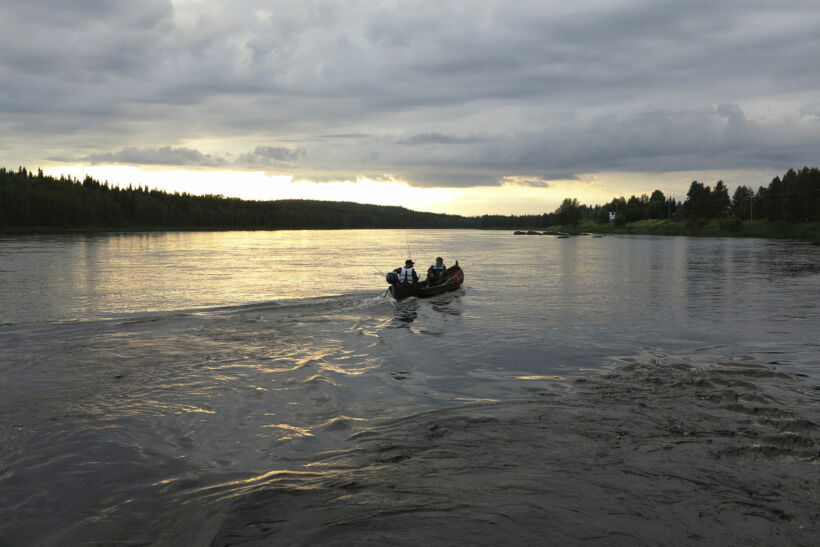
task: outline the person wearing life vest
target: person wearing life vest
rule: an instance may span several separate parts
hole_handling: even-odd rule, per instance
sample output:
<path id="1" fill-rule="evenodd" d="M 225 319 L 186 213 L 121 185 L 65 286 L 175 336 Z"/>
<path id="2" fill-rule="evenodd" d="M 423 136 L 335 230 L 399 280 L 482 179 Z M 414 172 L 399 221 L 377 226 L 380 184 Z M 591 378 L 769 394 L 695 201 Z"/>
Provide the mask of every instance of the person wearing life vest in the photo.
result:
<path id="1" fill-rule="evenodd" d="M 435 263 L 436 264 L 431 265 L 427 272 L 428 285 L 434 285 L 439 283 L 442 281 L 442 277 L 447 267 L 444 265 L 442 257 L 437 257 Z"/>
<path id="2" fill-rule="evenodd" d="M 398 274 L 399 280 L 397 281 L 401 284 L 418 284 L 418 276 L 413 267 L 414 263 L 412 260 L 409 259 L 405 261 L 405 266 L 403 267 L 397 268 L 393 271 Z"/>

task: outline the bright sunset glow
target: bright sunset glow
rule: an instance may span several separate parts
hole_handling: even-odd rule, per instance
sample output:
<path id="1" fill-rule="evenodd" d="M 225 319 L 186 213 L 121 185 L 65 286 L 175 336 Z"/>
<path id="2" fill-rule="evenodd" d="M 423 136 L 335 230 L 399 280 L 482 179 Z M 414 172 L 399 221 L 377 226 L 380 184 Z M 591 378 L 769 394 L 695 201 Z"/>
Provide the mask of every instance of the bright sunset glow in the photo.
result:
<path id="1" fill-rule="evenodd" d="M 316 200 L 349 201 L 369 204 L 402 206 L 413 210 L 466 215 L 497 214 L 539 214 L 552 211 L 565 197 L 572 195 L 589 203 L 609 201 L 619 186 L 603 187 L 597 177 L 591 177 L 589 183 L 583 185 L 576 181 L 552 181 L 545 187 L 533 187 L 509 182 L 496 186 L 457 188 L 426 188 L 414 187 L 400 181 L 376 181 L 368 179 L 318 183 L 305 180 L 293 180 L 287 176 L 269 176 L 261 172 L 221 171 L 155 171 L 123 166 L 105 166 L 89 167 L 64 166 L 46 170 L 46 174 L 58 177 L 62 174 L 82 180 L 87 174 L 96 179 L 124 187 L 142 185 L 171 192 L 221 195 L 251 200 L 304 199 Z"/>
<path id="2" fill-rule="evenodd" d="M 363 178 L 354 181 L 316 182 L 297 180 L 285 175 L 272 176 L 263 172 L 196 170 L 155 170 L 129 166 L 60 166 L 43 171 L 52 176 L 66 175 L 82 180 L 86 175 L 124 187 L 142 185 L 166 191 L 201 195 L 208 194 L 252 200 L 304 199 L 313 200 L 350 201 L 369 204 L 402 206 L 412 210 L 473 216 L 485 214 L 540 214 L 554 211 L 564 198 L 571 197 L 590 205 L 606 203 L 614 197 L 645 193 L 659 188 L 668 196 L 683 200 L 690 182 L 708 176 L 731 185 L 743 184 L 747 180 L 768 180 L 779 173 L 753 170 L 725 170 L 712 172 L 638 173 L 605 173 L 583 174 L 576 180 L 545 181 L 542 186 L 530 186 L 512 177 L 495 186 L 430 188 L 412 186 L 402 181 L 379 181 Z"/>

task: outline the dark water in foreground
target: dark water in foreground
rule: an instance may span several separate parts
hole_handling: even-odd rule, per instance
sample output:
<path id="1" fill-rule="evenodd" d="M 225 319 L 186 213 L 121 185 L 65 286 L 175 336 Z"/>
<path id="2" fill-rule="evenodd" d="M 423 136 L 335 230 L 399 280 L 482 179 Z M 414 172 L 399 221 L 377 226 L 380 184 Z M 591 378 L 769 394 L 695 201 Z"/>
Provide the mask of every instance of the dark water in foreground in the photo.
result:
<path id="1" fill-rule="evenodd" d="M 402 231 L 343 231 L 0 237 L 0 545 L 151 544 L 155 545 L 574 544 L 815 545 L 820 534 L 820 248 L 799 243 L 750 240 L 626 237 L 557 239 L 475 231 L 409 232 L 410 251 L 423 268 L 437 255 L 459 260 L 467 273 L 463 290 L 431 299 L 396 302 L 383 298 L 383 271 L 402 263 L 408 248 Z"/>

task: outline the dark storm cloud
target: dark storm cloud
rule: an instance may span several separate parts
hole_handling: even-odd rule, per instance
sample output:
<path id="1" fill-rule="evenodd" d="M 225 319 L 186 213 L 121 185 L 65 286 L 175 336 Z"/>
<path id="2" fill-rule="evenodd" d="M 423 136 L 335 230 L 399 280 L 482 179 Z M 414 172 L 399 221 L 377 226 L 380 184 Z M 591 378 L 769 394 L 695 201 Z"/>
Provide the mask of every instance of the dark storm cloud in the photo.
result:
<path id="1" fill-rule="evenodd" d="M 128 147 L 116 152 L 97 153 L 81 158 L 81 161 L 97 164 L 163 165 L 168 166 L 227 167 L 239 169 L 251 169 L 288 166 L 292 166 L 305 155 L 304 149 L 290 149 L 286 147 L 258 146 L 252 151 L 232 158 L 203 153 L 197 150 L 185 147 L 174 147 L 167 146 L 155 148 L 142 148 Z"/>
<path id="2" fill-rule="evenodd" d="M 351 134 L 345 134 L 323 135 L 318 136 L 321 139 L 358 139 L 369 138 L 373 135 L 364 134 L 360 133 L 355 133 Z"/>
<path id="3" fill-rule="evenodd" d="M 6 0 L 0 5 L 4 31 L 0 36 L 0 159 L 24 164 L 55 156 L 149 165 L 258 168 L 320 181 L 339 176 L 351 181 L 368 173 L 386 173 L 421 186 L 465 186 L 575 178 L 578 173 L 751 168 L 786 168 L 815 163 L 820 144 L 819 104 L 815 92 L 820 86 L 820 6 L 815 1 L 695 0 L 688 2 L 637 0 L 561 2 L 528 1 L 380 2 L 269 2 L 241 0 L 228 4 L 186 1 Z M 204 140 L 221 149 L 213 155 L 171 144 Z M 248 141 L 270 143 L 248 152 Z"/>
<path id="4" fill-rule="evenodd" d="M 117 152 L 92 154 L 82 159 L 93 164 L 119 164 L 152 165 L 222 167 L 229 163 L 224 159 L 192 149 L 183 147 L 172 147 L 168 146 L 151 149 L 140 149 L 133 147 L 125 148 Z"/>
<path id="5" fill-rule="evenodd" d="M 447 135 L 440 133 L 425 133 L 421 134 L 417 134 L 407 137 L 397 139 L 397 144 L 410 145 L 443 144 L 451 145 L 454 144 L 471 144 L 480 142 L 479 137 L 462 137 L 454 135 Z"/>
<path id="6" fill-rule="evenodd" d="M 82 0 L 69 2 L 36 0 L 29 1 L 5 0 L 0 8 L 4 23 L 4 39 L 10 47 L 3 47 L 0 56 L 0 66 L 23 78 L 45 76 L 52 80 L 52 84 L 75 82 L 96 76 L 105 77 L 129 74 L 137 76 L 151 70 L 151 59 L 160 52 L 157 48 L 158 40 L 173 29 L 171 4 L 167 1 L 148 0 L 137 3 Z"/>
<path id="7" fill-rule="evenodd" d="M 304 149 L 291 149 L 279 146 L 274 147 L 270 146 L 257 146 L 252 152 L 244 154 L 238 157 L 234 163 L 235 165 L 249 167 L 264 167 L 287 166 L 292 165 L 305 155 Z"/>
<path id="8" fill-rule="evenodd" d="M 511 185 L 528 186 L 538 188 L 546 188 L 550 187 L 549 180 L 551 180 L 547 177 L 506 177 L 501 180 L 501 184 Z"/>

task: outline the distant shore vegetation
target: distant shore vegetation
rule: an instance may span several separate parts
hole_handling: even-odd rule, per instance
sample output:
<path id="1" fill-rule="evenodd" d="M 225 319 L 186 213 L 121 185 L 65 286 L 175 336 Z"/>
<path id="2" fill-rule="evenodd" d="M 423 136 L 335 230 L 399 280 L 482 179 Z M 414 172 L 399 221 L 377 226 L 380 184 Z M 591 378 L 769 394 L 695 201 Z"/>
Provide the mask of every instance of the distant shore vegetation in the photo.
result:
<path id="1" fill-rule="evenodd" d="M 348 202 L 299 200 L 252 201 L 213 195 L 202 196 L 167 192 L 140 186 L 119 187 L 86 176 L 83 180 L 62 176 L 57 178 L 20 167 L 15 171 L 0 167 L 0 232 L 33 232 L 190 229 L 194 230 L 273 229 L 423 228 L 529 229 L 671 235 L 803 238 L 820 242 L 820 170 L 815 167 L 790 170 L 757 189 L 741 184 L 731 194 L 722 180 L 713 187 L 693 180 L 684 201 L 678 201 L 659 190 L 627 199 L 622 196 L 602 205 L 589 206 L 567 197 L 554 212 L 537 215 L 487 215 L 473 217 L 413 211 L 402 207 L 370 205 Z"/>
<path id="2" fill-rule="evenodd" d="M 493 215 L 481 217 L 481 227 L 487 229 L 561 230 L 575 232 L 733 237 L 763 237 L 808 239 L 820 242 L 820 170 L 815 167 L 805 167 L 798 171 L 790 169 L 781 177 L 776 177 L 766 186 L 761 186 L 757 189 L 744 185 L 738 186 L 730 196 L 729 189 L 721 180 L 713 188 L 698 181 L 692 181 L 684 201 L 678 201 L 657 190 L 648 195 L 615 198 L 607 204 L 591 206 L 580 204 L 577 199 L 566 198 L 555 212 L 538 215 L 510 216 Z"/>
<path id="3" fill-rule="evenodd" d="M 0 167 L 0 230 L 7 232 L 38 232 L 87 230 L 204 229 L 288 229 L 401 228 L 477 228 L 480 219 L 453 215 L 411 211 L 403 207 L 370 205 L 348 202 L 299 200 L 252 201 L 213 195 L 198 196 L 185 193 L 171 193 L 139 186 L 121 187 L 98 181 L 88 176 L 83 181 L 62 176 L 58 178 L 45 175 L 40 169 L 35 173 L 21 167 L 16 172 Z"/>

